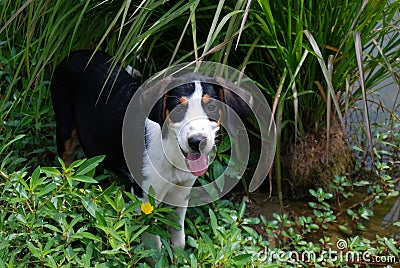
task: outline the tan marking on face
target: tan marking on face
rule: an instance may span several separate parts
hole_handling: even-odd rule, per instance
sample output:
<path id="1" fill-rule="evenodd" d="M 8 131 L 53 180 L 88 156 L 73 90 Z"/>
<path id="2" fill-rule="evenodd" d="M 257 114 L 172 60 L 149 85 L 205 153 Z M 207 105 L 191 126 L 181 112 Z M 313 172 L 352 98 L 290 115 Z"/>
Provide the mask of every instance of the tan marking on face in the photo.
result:
<path id="1" fill-rule="evenodd" d="M 164 121 L 166 119 L 168 114 L 167 115 L 167 111 L 169 113 L 166 108 L 167 95 L 166 94 L 163 96 L 162 107 L 162 117 Z"/>
<path id="2" fill-rule="evenodd" d="M 167 110 L 167 100 L 168 96 L 166 93 L 163 97 L 162 108 L 162 114 L 161 114 L 164 121 L 166 119 L 168 115 L 167 112 L 170 113 Z"/>
<path id="3" fill-rule="evenodd" d="M 202 100 L 203 104 L 207 104 L 210 100 L 210 96 L 207 94 L 205 94 L 202 98 Z"/>
<path id="4" fill-rule="evenodd" d="M 186 96 L 182 96 L 179 100 L 179 103 L 185 106 L 188 104 L 188 100 Z"/>
<path id="5" fill-rule="evenodd" d="M 218 120 L 216 122 L 218 127 L 220 127 L 221 120 L 222 116 L 222 109 L 219 109 L 219 115 L 220 115 Z"/>

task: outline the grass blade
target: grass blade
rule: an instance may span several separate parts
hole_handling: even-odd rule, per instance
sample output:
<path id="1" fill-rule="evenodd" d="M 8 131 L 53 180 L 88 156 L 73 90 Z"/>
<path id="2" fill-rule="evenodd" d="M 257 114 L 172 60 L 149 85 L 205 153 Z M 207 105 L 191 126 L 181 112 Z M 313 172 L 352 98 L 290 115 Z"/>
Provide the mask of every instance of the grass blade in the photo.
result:
<path id="1" fill-rule="evenodd" d="M 338 57 L 342 48 L 345 44 L 350 35 L 350 34 L 353 30 L 357 23 L 367 4 L 368 4 L 369 0 L 364 0 L 361 7 L 360 8 L 357 14 L 348 31 L 346 35 L 338 49 L 336 54 L 335 57 L 336 58 Z"/>
<path id="2" fill-rule="evenodd" d="M 211 27 L 209 31 L 207 39 L 205 43 L 204 52 L 203 50 L 203 55 L 207 53 L 210 47 L 211 47 L 214 40 L 213 38 L 215 35 L 214 33 L 217 26 L 218 20 L 221 13 L 222 8 L 224 3 L 224 0 L 221 1 L 220 0 L 216 10 Z"/>
<path id="3" fill-rule="evenodd" d="M 369 150 L 371 157 L 373 165 L 374 170 L 375 168 L 374 162 L 375 164 L 374 154 L 370 124 L 369 112 L 368 108 L 367 97 L 365 88 L 364 67 L 363 69 L 362 47 L 361 37 L 360 32 L 356 31 L 353 34 L 355 46 L 356 56 L 358 65 L 359 73 L 359 81 L 362 92 L 363 104 L 365 121 L 366 125 L 366 129 L 368 140 L 369 146 Z"/>
<path id="4" fill-rule="evenodd" d="M 317 55 L 319 64 L 323 73 L 325 79 L 328 87 L 328 90 L 330 93 L 336 109 L 336 111 L 339 117 L 339 119 L 343 127 L 343 122 L 342 115 L 339 104 L 334 93 L 335 92 L 333 87 L 332 80 L 329 76 L 329 73 L 321 52 L 319 48 L 317 43 L 311 33 L 307 30 L 304 31 L 312 47 L 315 54 Z"/>
<path id="5" fill-rule="evenodd" d="M 252 0 L 248 0 L 248 1 L 245 11 L 240 27 L 238 36 L 235 48 L 235 50 L 237 49 L 240 39 L 242 33 L 245 25 L 245 23 L 247 19 L 249 12 L 251 6 Z"/>

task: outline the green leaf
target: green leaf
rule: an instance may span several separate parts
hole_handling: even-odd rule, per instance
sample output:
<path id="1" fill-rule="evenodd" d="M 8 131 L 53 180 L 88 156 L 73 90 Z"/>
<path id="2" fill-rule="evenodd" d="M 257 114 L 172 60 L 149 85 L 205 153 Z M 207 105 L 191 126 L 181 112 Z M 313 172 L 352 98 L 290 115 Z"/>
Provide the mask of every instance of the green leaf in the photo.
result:
<path id="1" fill-rule="evenodd" d="M 213 177 L 220 191 L 223 191 L 225 184 L 225 180 L 224 176 L 220 176 L 224 174 L 224 168 L 220 162 L 218 161 L 214 161 L 212 167 Z"/>
<path id="2" fill-rule="evenodd" d="M 361 180 L 361 181 L 354 182 L 354 186 L 358 186 L 359 187 L 371 185 L 371 182 L 365 180 Z"/>
<path id="3" fill-rule="evenodd" d="M 106 227 L 102 229 L 107 231 L 106 232 L 112 236 L 117 242 L 118 240 L 118 243 L 124 243 L 124 241 L 120 235 L 119 236 L 118 232 L 111 228 L 107 227 Z M 118 246 L 114 246 L 115 249 Z M 110 241 L 111 243 L 111 240 Z"/>
<path id="4" fill-rule="evenodd" d="M 341 231 L 347 234 L 352 234 L 353 232 L 353 230 L 346 225 L 341 225 L 341 224 L 338 226 Z"/>
<path id="5" fill-rule="evenodd" d="M 0 149 L 0 155 L 2 154 L 5 149 L 13 143 L 21 139 L 27 135 L 21 134 L 19 135 L 18 135 L 13 139 L 5 144 L 1 144 Z"/>
<path id="6" fill-rule="evenodd" d="M 104 197 L 108 203 L 109 204 L 110 204 L 115 211 L 119 211 L 117 209 L 116 203 L 115 205 L 114 199 L 113 201 L 109 196 L 105 195 L 104 196 Z"/>
<path id="7" fill-rule="evenodd" d="M 57 227 L 50 224 L 46 224 L 42 226 L 45 227 L 53 231 L 54 232 L 58 233 L 62 233 L 62 230 L 58 228 Z"/>
<path id="8" fill-rule="evenodd" d="M 239 208 L 239 216 L 238 214 L 239 220 L 242 220 L 244 216 L 246 209 L 246 203 L 243 201 L 242 201 Z"/>
<path id="9" fill-rule="evenodd" d="M 150 203 L 153 207 L 156 207 L 155 202 L 155 196 L 156 196 L 154 188 L 151 186 L 150 185 L 147 195 L 148 193 L 148 199 Z"/>
<path id="10" fill-rule="evenodd" d="M 217 219 L 214 212 L 213 212 L 211 208 L 209 210 L 210 221 L 211 227 L 215 235 L 216 234 L 218 233 L 216 232 L 218 227 L 218 224 Z"/>
<path id="11" fill-rule="evenodd" d="M 324 215 L 323 214 L 321 211 L 314 209 L 313 211 L 314 215 L 318 217 L 319 218 L 320 218 Z"/>
<path id="12" fill-rule="evenodd" d="M 384 240 L 384 241 L 386 245 L 397 258 L 398 260 L 399 256 L 399 252 L 400 252 L 398 248 L 396 248 L 396 247 L 393 243 L 393 242 L 389 240 L 389 239 L 385 237 Z"/>
<path id="13" fill-rule="evenodd" d="M 198 241 L 191 236 L 188 236 L 187 239 L 187 244 L 194 248 L 198 249 L 199 245 Z"/>
<path id="14" fill-rule="evenodd" d="M 353 210 L 349 209 L 348 208 L 347 213 L 348 215 L 357 219 L 358 219 L 358 216 Z"/>
<path id="15" fill-rule="evenodd" d="M 218 147 L 217 150 L 218 153 L 223 153 L 227 151 L 231 148 L 231 144 L 229 135 L 226 135 Z"/>
<path id="16" fill-rule="evenodd" d="M 88 232 L 82 231 L 83 232 L 79 232 L 74 234 L 70 236 L 71 238 L 80 239 L 84 238 L 87 239 L 99 242 L 103 241 L 99 238 L 99 237 L 93 234 Z"/>
<path id="17" fill-rule="evenodd" d="M 115 225 L 112 226 L 114 230 L 118 230 L 119 229 L 123 226 L 128 222 L 128 219 L 124 218 L 120 220 L 113 224 Z"/>
<path id="18" fill-rule="evenodd" d="M 318 195 L 315 190 L 311 189 L 309 189 L 309 192 L 312 196 L 317 197 L 318 197 Z"/>
<path id="19" fill-rule="evenodd" d="M 140 202 L 137 197 L 137 196 L 129 192 L 125 192 L 125 195 L 129 197 L 129 199 L 130 199 L 134 202 Z"/>
<path id="20" fill-rule="evenodd" d="M 39 181 L 40 173 L 40 166 L 38 166 L 34 171 L 32 174 L 30 181 L 30 189 L 33 190 L 38 186 L 41 182 L 37 183 L 38 179 Z M 45 180 L 45 179 L 46 178 L 42 179 Z"/>
<path id="21" fill-rule="evenodd" d="M 82 175 L 74 175 L 73 177 L 72 175 L 72 180 L 86 183 L 94 183 L 94 184 L 98 183 L 98 181 L 88 176 Z"/>
<path id="22" fill-rule="evenodd" d="M 70 164 L 70 166 L 66 169 L 71 170 L 82 165 L 86 160 L 87 159 L 80 159 L 76 160 Z"/>
<path id="23" fill-rule="evenodd" d="M 115 198 L 116 210 L 117 212 L 121 212 L 123 209 L 125 205 L 124 198 L 123 200 L 122 192 L 120 191 L 118 191 Z"/>
<path id="24" fill-rule="evenodd" d="M 48 176 L 54 176 L 61 177 L 62 175 L 62 174 L 58 169 L 51 167 L 42 167 L 41 170 Z"/>
<path id="25" fill-rule="evenodd" d="M 97 156 L 87 160 L 83 163 L 81 164 L 79 168 L 76 172 L 76 175 L 85 175 L 90 172 L 94 169 L 99 165 L 99 163 L 103 161 L 105 157 L 104 155 L 100 155 L 102 156 Z"/>
<path id="26" fill-rule="evenodd" d="M 199 231 L 203 240 L 204 241 L 212 256 L 212 260 L 214 261 L 216 257 L 216 249 L 214 247 L 213 241 L 211 239 L 207 234 L 201 231 Z"/>
<path id="27" fill-rule="evenodd" d="M 146 226 L 142 226 L 137 232 L 136 230 L 134 234 L 132 234 L 134 235 L 130 237 L 129 241 L 131 242 L 133 241 L 145 231 L 150 227 L 147 224 Z"/>
<path id="28" fill-rule="evenodd" d="M 256 217 L 252 218 L 245 218 L 244 217 L 243 222 L 242 224 L 251 225 L 259 224 L 260 222 L 260 218 L 255 218 Z"/>
<path id="29" fill-rule="evenodd" d="M 97 219 L 99 227 L 108 227 L 108 225 L 104 217 L 101 213 L 97 212 L 96 211 L 96 215 L 95 218 Z"/>
<path id="30" fill-rule="evenodd" d="M 23 185 L 24 189 L 24 190 L 29 191 L 29 187 L 27 183 L 23 177 L 19 177 L 19 183 Z"/>
<path id="31" fill-rule="evenodd" d="M 231 259 L 238 265 L 244 265 L 252 261 L 252 257 L 253 255 L 249 253 L 245 254 L 241 254 L 234 257 Z"/>
<path id="32" fill-rule="evenodd" d="M 65 175 L 65 177 L 67 181 L 70 188 L 73 188 L 74 187 L 73 183 L 73 179 L 71 177 L 69 173 Z"/>
<path id="33" fill-rule="evenodd" d="M 47 185 L 42 190 L 35 194 L 40 197 L 46 195 L 51 192 L 55 190 L 56 189 L 56 185 L 52 183 Z"/>
<path id="34" fill-rule="evenodd" d="M 360 152 L 364 152 L 364 150 L 358 146 L 353 146 L 353 150 L 359 151 Z"/>
<path id="35" fill-rule="evenodd" d="M 51 253 L 54 249 L 53 250 L 51 249 L 55 242 L 54 239 L 49 239 L 46 244 L 43 250 L 43 254 L 42 252 L 43 255 L 47 255 Z"/>
<path id="36" fill-rule="evenodd" d="M 190 255 L 190 263 L 191 267 L 198 267 L 198 263 L 197 259 L 193 253 L 191 254 Z"/>
<path id="37" fill-rule="evenodd" d="M 314 202 L 309 202 L 308 204 L 310 208 L 317 208 L 318 206 L 319 205 Z"/>
<path id="38" fill-rule="evenodd" d="M 86 197 L 81 197 L 82 204 L 84 207 L 89 213 L 92 217 L 96 217 L 97 206 L 90 198 Z"/>
<path id="39" fill-rule="evenodd" d="M 46 255 L 46 257 L 48 260 L 47 265 L 45 266 L 54 267 L 59 267 L 56 262 L 53 256 L 51 255 Z"/>
<path id="40" fill-rule="evenodd" d="M 252 228 L 248 226 L 243 225 L 242 228 L 249 234 L 254 238 L 258 238 L 258 234 L 257 231 L 256 231 Z"/>
<path id="41" fill-rule="evenodd" d="M 32 254 L 35 257 L 40 260 L 41 258 L 41 254 L 40 250 L 33 245 L 30 241 L 27 241 L 26 244 L 29 250 Z"/>
<path id="42" fill-rule="evenodd" d="M 173 220 L 163 217 L 157 217 L 157 221 L 158 220 L 163 223 L 167 225 L 175 228 L 179 230 L 183 229 L 182 228 L 181 226 L 177 221 Z"/>
<path id="43" fill-rule="evenodd" d="M 83 221 L 83 217 L 80 215 L 76 216 L 75 216 L 72 221 L 71 221 L 69 225 L 69 229 L 72 229 L 78 222 L 82 222 Z"/>
<path id="44" fill-rule="evenodd" d="M 57 157 L 57 159 L 60 164 L 63 171 L 67 170 L 66 169 L 66 167 L 64 161 L 59 157 Z"/>
<path id="45" fill-rule="evenodd" d="M 86 246 L 86 250 L 85 254 L 83 254 L 82 258 L 84 262 L 84 267 L 87 268 L 91 267 L 91 260 L 93 252 L 93 243 L 91 242 Z"/>

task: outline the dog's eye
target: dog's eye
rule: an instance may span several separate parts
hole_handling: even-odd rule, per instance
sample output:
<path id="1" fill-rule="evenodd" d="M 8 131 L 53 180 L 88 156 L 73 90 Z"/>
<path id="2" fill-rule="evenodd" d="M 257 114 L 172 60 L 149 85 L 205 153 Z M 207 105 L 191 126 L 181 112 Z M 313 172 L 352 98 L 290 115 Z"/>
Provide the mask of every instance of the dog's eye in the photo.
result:
<path id="1" fill-rule="evenodd" d="M 184 110 L 182 105 L 179 105 L 174 108 L 174 112 L 179 113 L 183 112 L 183 110 Z"/>
<path id="2" fill-rule="evenodd" d="M 212 112 L 213 111 L 215 111 L 217 107 L 215 106 L 217 105 L 211 104 L 207 106 L 207 109 Z"/>

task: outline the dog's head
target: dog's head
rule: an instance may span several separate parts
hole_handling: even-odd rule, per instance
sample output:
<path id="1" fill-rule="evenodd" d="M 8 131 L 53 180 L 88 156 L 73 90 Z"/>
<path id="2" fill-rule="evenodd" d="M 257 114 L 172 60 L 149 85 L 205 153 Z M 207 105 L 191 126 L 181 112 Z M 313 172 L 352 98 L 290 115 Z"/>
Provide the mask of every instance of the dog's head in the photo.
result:
<path id="1" fill-rule="evenodd" d="M 164 94 L 157 104 L 150 113 L 149 119 L 156 122 L 161 126 L 163 140 L 169 144 L 174 143 L 175 148 L 179 147 L 181 153 L 180 158 L 184 155 L 186 165 L 192 174 L 196 176 L 200 176 L 204 174 L 208 168 L 209 156 L 216 143 L 216 140 L 221 124 L 231 133 L 235 132 L 234 126 L 230 126 L 230 114 L 232 111 L 236 113 L 242 118 L 246 117 L 250 112 L 251 98 L 250 94 L 246 95 L 248 99 L 245 99 L 217 84 L 197 80 L 176 86 L 164 93 Z M 233 110 L 229 112 L 226 106 L 228 106 Z"/>

